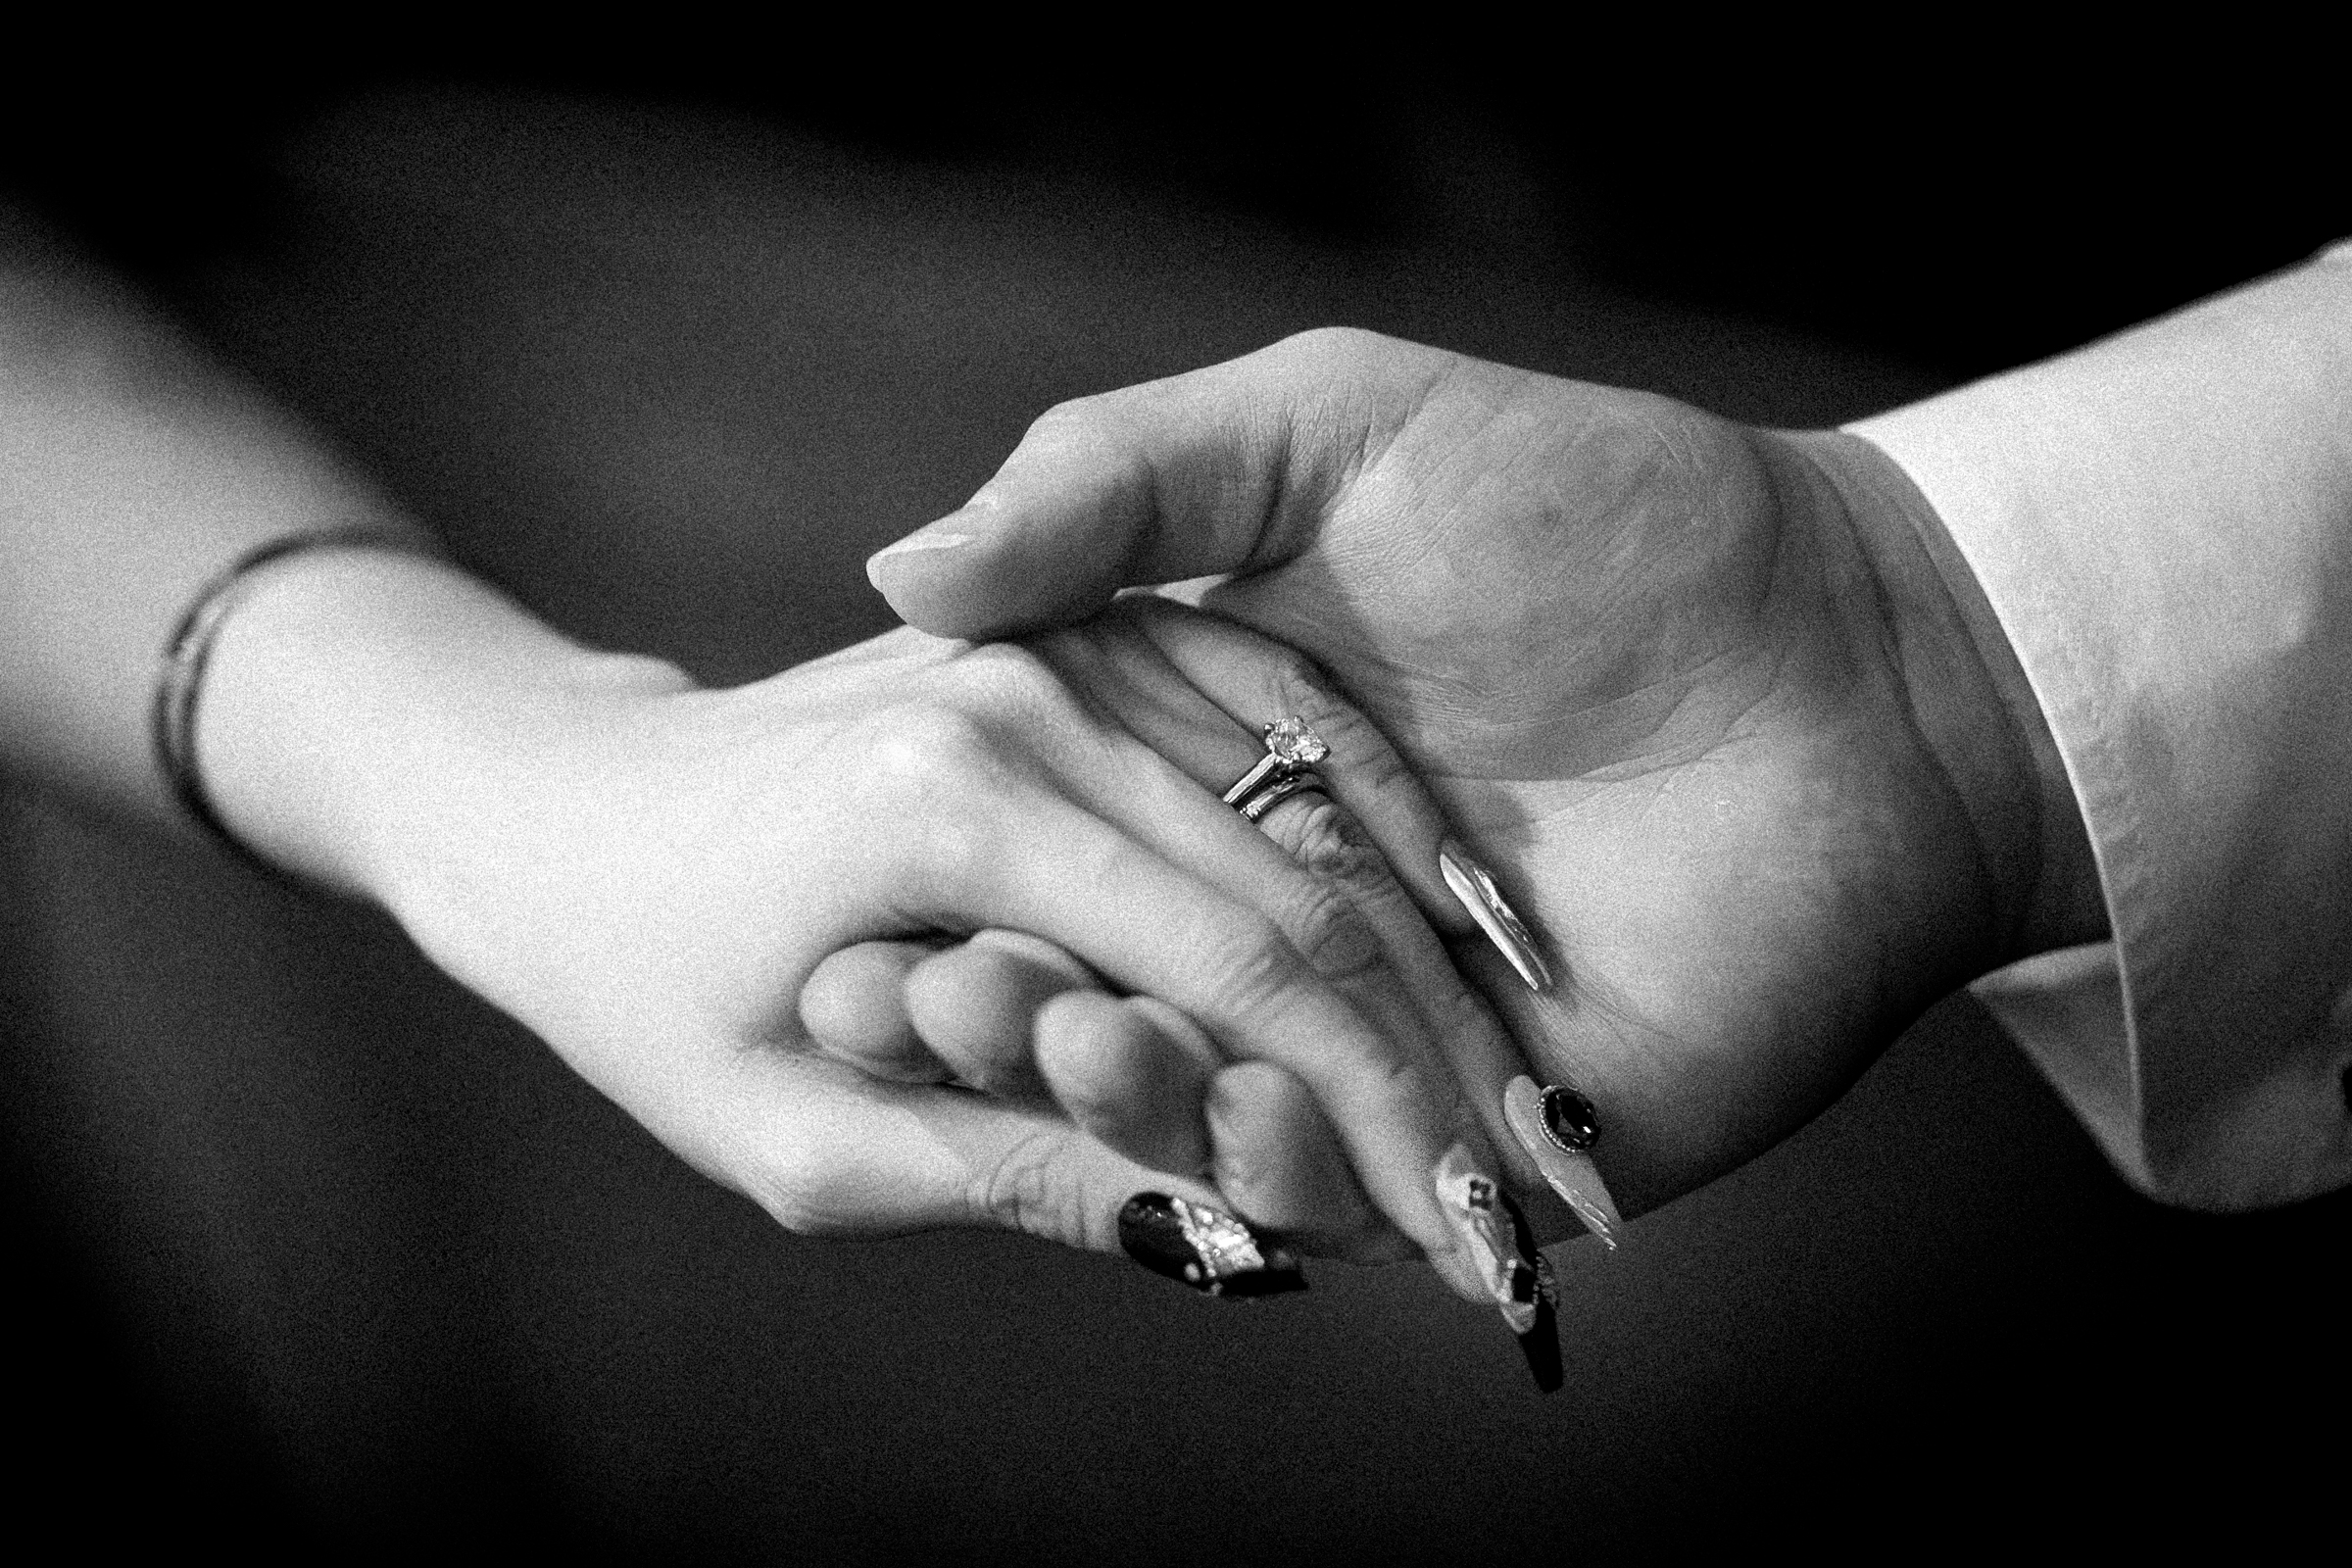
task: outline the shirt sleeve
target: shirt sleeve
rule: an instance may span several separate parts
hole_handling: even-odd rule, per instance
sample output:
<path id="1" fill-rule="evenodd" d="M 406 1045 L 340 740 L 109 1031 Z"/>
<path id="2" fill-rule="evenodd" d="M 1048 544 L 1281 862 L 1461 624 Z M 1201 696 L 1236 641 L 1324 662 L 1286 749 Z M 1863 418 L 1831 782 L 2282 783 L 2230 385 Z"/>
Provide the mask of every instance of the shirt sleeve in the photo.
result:
<path id="1" fill-rule="evenodd" d="M 2203 1209 L 2240 1209 L 2284 1202 L 2352 1182 L 2352 243 L 2295 270 L 2074 354 L 1851 425 L 1909 474 L 1983 588 L 2042 708 L 2085 821 L 2110 908 L 2112 942 L 2041 955 L 1983 978 L 1973 988 L 2051 1080 L 2126 1177 L 2153 1197 Z"/>

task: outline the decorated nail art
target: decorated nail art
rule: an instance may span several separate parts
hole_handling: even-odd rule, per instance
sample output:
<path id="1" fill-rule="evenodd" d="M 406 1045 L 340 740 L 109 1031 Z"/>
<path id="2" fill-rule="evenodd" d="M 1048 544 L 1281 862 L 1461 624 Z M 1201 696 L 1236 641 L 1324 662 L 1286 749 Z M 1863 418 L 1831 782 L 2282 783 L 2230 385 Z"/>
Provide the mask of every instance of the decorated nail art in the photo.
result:
<path id="1" fill-rule="evenodd" d="M 1212 1207 L 1151 1191 L 1133 1196 L 1117 1217 L 1120 1244 L 1128 1255 L 1143 1266 L 1210 1297 L 1248 1298 L 1304 1291 L 1308 1286 L 1294 1254 L 1261 1241 L 1246 1222 Z"/>
<path id="2" fill-rule="evenodd" d="M 1558 1391 L 1565 1383 L 1557 1322 L 1557 1283 L 1551 1266 L 1535 1242 L 1533 1232 L 1516 1201 L 1506 1194 L 1497 1195 L 1510 1223 L 1515 1247 L 1522 1257 L 1533 1260 L 1533 1293 L 1534 1322 L 1517 1337 L 1538 1388 L 1546 1394 Z"/>
<path id="3" fill-rule="evenodd" d="M 1503 898 L 1491 873 L 1456 840 L 1447 839 L 1442 844 L 1439 857 L 1441 872 L 1450 891 L 1531 990 L 1542 994 L 1553 985 L 1550 974 L 1527 927 Z"/>
<path id="4" fill-rule="evenodd" d="M 1561 1384 L 1556 1323 L 1556 1288 L 1549 1269 L 1522 1217 L 1493 1178 L 1478 1168 L 1465 1147 L 1456 1143 L 1441 1159 L 1433 1174 L 1441 1204 L 1507 1326 L 1518 1339 L 1539 1387 L 1548 1393 Z"/>
<path id="5" fill-rule="evenodd" d="M 1519 1076 L 1506 1085 L 1503 1096 L 1504 1120 L 1549 1185 L 1592 1232 L 1614 1250 L 1623 1221 L 1588 1151 L 1598 1139 L 1600 1129 L 1591 1101 L 1568 1085 L 1539 1086 L 1530 1077 Z"/>

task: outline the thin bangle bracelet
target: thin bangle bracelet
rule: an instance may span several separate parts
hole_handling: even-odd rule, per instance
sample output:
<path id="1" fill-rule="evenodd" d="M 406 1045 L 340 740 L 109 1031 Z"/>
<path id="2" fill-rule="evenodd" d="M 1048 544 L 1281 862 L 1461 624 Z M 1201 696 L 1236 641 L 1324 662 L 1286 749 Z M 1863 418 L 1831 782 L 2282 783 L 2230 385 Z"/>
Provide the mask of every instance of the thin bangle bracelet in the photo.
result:
<path id="1" fill-rule="evenodd" d="M 410 547 L 376 529 L 356 525 L 316 530 L 280 537 L 248 551 L 206 583 L 177 623 L 164 650 L 151 713 L 151 736 L 159 769 L 170 795 L 210 837 L 237 859 L 276 881 L 292 883 L 298 880 L 255 852 L 230 832 L 211 802 L 202 779 L 196 752 L 196 721 L 203 680 L 218 632 L 259 568 L 289 557 L 320 549 L 357 548 L 403 552 Z"/>

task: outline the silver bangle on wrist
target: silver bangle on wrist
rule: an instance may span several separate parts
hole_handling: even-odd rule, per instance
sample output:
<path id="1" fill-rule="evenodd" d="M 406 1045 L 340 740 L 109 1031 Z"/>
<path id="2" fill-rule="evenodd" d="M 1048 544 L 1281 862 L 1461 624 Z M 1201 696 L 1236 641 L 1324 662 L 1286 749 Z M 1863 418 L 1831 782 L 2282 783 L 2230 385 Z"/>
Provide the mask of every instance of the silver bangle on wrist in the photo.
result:
<path id="1" fill-rule="evenodd" d="M 196 750 L 196 724 L 204 675 L 219 631 L 261 567 L 296 555 L 328 548 L 405 549 L 404 545 L 376 529 L 356 525 L 307 531 L 275 538 L 245 553 L 202 586 L 165 644 L 151 710 L 151 737 L 159 770 L 170 795 L 206 833 L 238 859 L 278 881 L 292 880 L 286 872 L 264 858 L 230 832 L 210 800 L 202 779 Z"/>

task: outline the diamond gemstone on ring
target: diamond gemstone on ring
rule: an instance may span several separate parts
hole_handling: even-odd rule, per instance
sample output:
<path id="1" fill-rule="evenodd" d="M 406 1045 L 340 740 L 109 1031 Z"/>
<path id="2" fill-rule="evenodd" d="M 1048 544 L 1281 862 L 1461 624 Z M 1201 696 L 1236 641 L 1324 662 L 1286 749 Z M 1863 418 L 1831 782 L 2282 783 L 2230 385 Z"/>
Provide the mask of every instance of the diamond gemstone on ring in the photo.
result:
<path id="1" fill-rule="evenodd" d="M 1269 753 L 1283 762 L 1308 766 L 1330 756 L 1330 747 L 1300 718 L 1296 715 L 1265 725 L 1264 742 Z"/>

